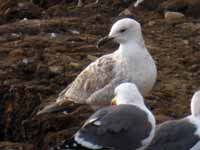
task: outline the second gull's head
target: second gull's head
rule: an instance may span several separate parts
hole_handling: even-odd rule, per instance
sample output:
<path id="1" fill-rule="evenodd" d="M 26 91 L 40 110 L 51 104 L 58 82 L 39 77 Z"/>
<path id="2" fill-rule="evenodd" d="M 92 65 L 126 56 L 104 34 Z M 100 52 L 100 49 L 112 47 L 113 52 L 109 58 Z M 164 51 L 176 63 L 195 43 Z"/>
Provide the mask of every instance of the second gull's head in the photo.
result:
<path id="1" fill-rule="evenodd" d="M 139 91 L 137 87 L 134 83 L 130 83 L 126 82 L 128 83 L 123 83 L 119 85 L 116 87 L 114 93 L 115 91 L 115 96 L 113 100 L 112 99 L 112 103 L 115 103 L 116 105 L 123 104 L 132 104 L 139 105 L 144 104 L 144 100 L 143 97 Z"/>

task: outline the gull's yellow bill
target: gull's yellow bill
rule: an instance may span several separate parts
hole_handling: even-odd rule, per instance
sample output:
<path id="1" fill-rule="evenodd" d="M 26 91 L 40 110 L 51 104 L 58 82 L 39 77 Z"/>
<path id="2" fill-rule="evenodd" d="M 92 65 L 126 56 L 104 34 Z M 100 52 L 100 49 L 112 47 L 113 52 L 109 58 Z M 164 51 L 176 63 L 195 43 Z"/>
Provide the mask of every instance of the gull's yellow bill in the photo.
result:
<path id="1" fill-rule="evenodd" d="M 113 98 L 111 102 L 111 105 L 117 105 L 117 102 L 115 98 Z"/>

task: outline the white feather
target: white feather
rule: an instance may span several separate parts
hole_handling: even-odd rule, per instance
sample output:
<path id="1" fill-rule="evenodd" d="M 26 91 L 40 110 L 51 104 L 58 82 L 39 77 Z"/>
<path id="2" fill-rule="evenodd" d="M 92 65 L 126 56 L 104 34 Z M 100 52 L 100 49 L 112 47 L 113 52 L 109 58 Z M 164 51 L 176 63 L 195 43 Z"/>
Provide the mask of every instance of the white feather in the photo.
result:
<path id="1" fill-rule="evenodd" d="M 93 149 L 98 149 L 103 148 L 99 145 L 95 144 L 88 141 L 84 140 L 85 139 L 80 137 L 80 133 L 78 132 L 77 132 L 74 137 L 76 142 L 81 145 L 88 148 Z"/>

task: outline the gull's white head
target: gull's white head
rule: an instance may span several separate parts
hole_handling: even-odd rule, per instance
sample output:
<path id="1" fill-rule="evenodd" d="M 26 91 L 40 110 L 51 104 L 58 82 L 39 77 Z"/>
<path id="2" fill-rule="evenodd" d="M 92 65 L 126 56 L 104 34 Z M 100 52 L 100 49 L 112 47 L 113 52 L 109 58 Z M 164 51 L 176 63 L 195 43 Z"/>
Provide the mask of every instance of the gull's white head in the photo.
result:
<path id="1" fill-rule="evenodd" d="M 141 27 L 140 23 L 139 23 L 133 19 L 128 18 L 124 18 L 119 20 L 115 23 L 113 25 L 108 36 L 109 38 L 113 38 L 114 40 L 120 44 L 126 44 L 128 42 L 143 42 L 142 31 L 141 32 Z"/>
<path id="2" fill-rule="evenodd" d="M 112 103 L 117 104 L 115 105 L 124 104 L 130 104 L 139 105 L 144 104 L 144 100 L 143 97 L 139 91 L 137 87 L 134 83 L 130 83 L 126 82 L 128 83 L 123 83 L 119 85 L 116 87 L 114 93 L 115 91 L 115 96 L 112 101 Z"/>
<path id="3" fill-rule="evenodd" d="M 200 90 L 196 92 L 195 93 L 192 98 L 191 103 L 191 110 L 192 116 L 196 117 L 200 117 Z"/>

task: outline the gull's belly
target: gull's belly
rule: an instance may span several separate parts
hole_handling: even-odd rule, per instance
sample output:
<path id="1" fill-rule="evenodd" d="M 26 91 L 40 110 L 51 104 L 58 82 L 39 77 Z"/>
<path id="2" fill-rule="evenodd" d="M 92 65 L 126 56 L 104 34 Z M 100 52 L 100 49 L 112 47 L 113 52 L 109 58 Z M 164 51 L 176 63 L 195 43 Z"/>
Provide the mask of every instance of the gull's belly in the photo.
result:
<path id="1" fill-rule="evenodd" d="M 130 69 L 133 71 L 130 72 L 130 76 L 131 82 L 134 82 L 138 87 L 143 96 L 147 95 L 150 92 L 154 85 L 156 80 L 157 75 L 157 71 L 155 66 L 153 65 L 149 66 L 147 67 L 149 68 L 141 69 L 143 68 L 137 69 L 134 68 Z"/>

